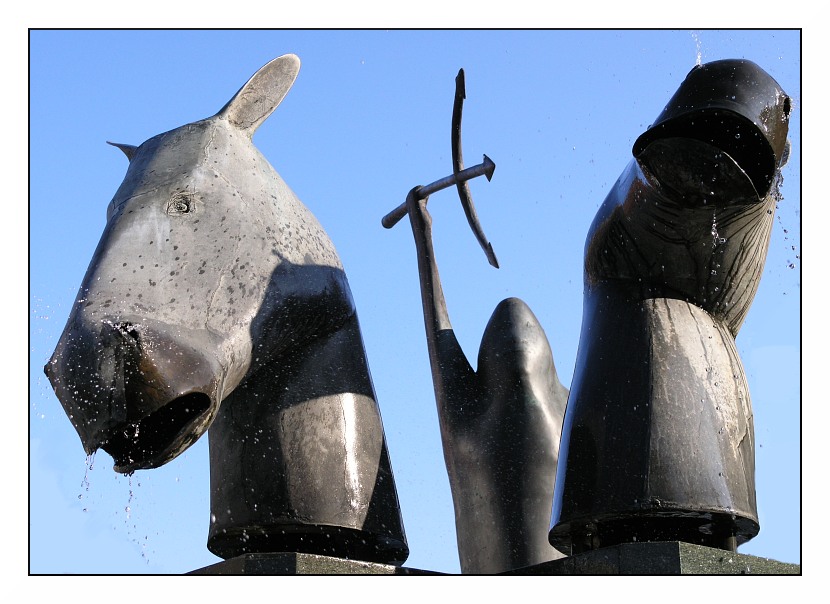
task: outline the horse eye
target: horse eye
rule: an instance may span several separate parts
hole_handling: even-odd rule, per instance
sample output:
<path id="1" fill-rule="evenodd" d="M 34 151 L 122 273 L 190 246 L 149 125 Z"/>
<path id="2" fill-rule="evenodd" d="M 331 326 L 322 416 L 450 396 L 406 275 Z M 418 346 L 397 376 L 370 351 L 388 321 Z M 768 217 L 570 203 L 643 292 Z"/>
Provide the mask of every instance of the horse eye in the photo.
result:
<path id="1" fill-rule="evenodd" d="M 193 209 L 193 196 L 188 193 L 177 193 L 169 200 L 167 207 L 167 214 L 185 214 L 191 212 Z"/>

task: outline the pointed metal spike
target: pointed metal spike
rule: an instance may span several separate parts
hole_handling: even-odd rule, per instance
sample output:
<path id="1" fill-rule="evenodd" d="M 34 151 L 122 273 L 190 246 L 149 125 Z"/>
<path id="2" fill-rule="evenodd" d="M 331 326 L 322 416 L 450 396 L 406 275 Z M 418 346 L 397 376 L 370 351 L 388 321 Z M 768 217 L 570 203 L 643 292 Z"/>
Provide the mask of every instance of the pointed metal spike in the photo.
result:
<path id="1" fill-rule="evenodd" d="M 488 180 L 492 177 L 493 172 L 495 168 L 495 164 L 485 155 L 485 161 L 481 163 L 441 179 L 422 187 L 419 192 L 419 200 L 431 195 L 436 192 L 455 184 L 462 183 L 482 175 L 487 176 Z M 381 222 L 385 228 L 392 228 L 407 212 L 406 204 L 403 203 L 383 218 Z"/>
<path id="2" fill-rule="evenodd" d="M 497 165 L 484 153 L 483 158 L 484 173 L 488 181 L 490 181 Z"/>
<path id="3" fill-rule="evenodd" d="M 456 78 L 456 95 L 460 95 L 462 99 L 466 99 L 465 77 L 463 68 L 460 68 Z"/>
<path id="4" fill-rule="evenodd" d="M 497 258 L 492 247 L 492 244 L 488 242 L 486 251 L 486 255 L 490 264 L 495 268 L 499 270 L 500 266 Z"/>

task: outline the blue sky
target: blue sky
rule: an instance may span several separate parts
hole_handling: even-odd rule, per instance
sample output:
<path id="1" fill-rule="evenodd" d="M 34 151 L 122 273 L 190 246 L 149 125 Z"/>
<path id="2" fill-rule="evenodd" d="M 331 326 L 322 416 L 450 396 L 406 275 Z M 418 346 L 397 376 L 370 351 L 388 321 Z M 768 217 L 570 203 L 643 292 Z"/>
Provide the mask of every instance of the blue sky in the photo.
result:
<path id="1" fill-rule="evenodd" d="M 529 303 L 548 334 L 561 381 L 569 386 L 577 349 L 582 309 L 582 254 L 585 235 L 599 205 L 631 157 L 632 142 L 652 122 L 695 62 L 746 57 L 766 69 L 795 101 L 789 133 L 793 149 L 785 174 L 764 276 L 737 343 L 747 372 L 755 416 L 757 499 L 762 533 L 738 551 L 788 562 L 801 562 L 801 41 L 799 31 L 726 30 L 364 31 L 34 31 L 30 35 L 29 360 L 29 570 L 33 573 L 182 573 L 220 561 L 205 548 L 209 516 L 207 438 L 162 468 L 125 477 L 112 472 L 112 460 L 102 451 L 89 461 L 42 372 L 63 326 L 105 222 L 105 208 L 126 172 L 126 158 L 106 140 L 137 145 L 153 135 L 214 114 L 259 67 L 278 55 L 295 52 L 303 62 L 298 79 L 283 103 L 254 136 L 254 143 L 326 228 L 341 256 L 355 299 L 383 420 L 411 553 L 406 567 L 458 573 L 452 505 L 442 452 L 424 332 L 413 240 L 407 223 L 386 231 L 379 219 L 402 201 L 410 188 L 451 173 L 450 128 L 455 75 L 460 67 L 466 72 L 463 142 L 467 166 L 487 154 L 498 165 L 491 183 L 478 178 L 471 186 L 481 222 L 502 265 L 498 271 L 490 267 L 473 237 L 452 189 L 431 197 L 437 259 L 456 336 L 473 364 L 488 316 L 503 297 L 517 296 Z"/>

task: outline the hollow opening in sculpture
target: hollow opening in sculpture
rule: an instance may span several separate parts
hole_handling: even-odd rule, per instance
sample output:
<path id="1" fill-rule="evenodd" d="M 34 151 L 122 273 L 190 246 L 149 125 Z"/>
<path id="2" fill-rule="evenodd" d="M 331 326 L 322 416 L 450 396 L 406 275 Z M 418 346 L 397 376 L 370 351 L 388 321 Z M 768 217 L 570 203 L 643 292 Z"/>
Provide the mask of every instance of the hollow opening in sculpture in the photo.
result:
<path id="1" fill-rule="evenodd" d="M 181 454 L 210 428 L 211 519 L 208 548 L 228 557 L 252 551 L 299 551 L 402 564 L 408 553 L 393 476 L 353 300 L 337 252 L 320 224 L 252 144 L 253 133 L 281 102 L 299 72 L 299 57 L 284 54 L 260 68 L 217 114 L 156 136 L 137 146 L 119 145 L 131 164 L 110 206 L 107 225 L 80 288 L 86 303 L 75 305 L 45 372 L 89 453 L 102 448 L 113 458 L 116 473 L 161 467 Z M 159 269 L 148 280 L 132 269 L 137 257 Z M 265 367 L 273 368 L 267 378 L 250 379 Z M 198 228 L 184 215 L 198 211 Z"/>
<path id="2" fill-rule="evenodd" d="M 160 457 L 169 443 L 177 441 L 179 435 L 187 432 L 190 426 L 197 422 L 211 407 L 210 399 L 205 393 L 192 392 L 176 398 L 141 420 L 129 423 L 100 446 L 113 457 L 116 468 L 156 467 L 161 464 L 158 459 L 167 459 Z"/>
<path id="3" fill-rule="evenodd" d="M 777 167 L 775 153 L 757 126 L 737 114 L 720 110 L 675 118 L 650 135 L 637 155 L 656 176 L 661 185 L 670 189 L 671 194 L 679 196 L 678 201 L 696 205 L 702 202 L 740 204 L 757 203 L 770 190 Z"/>

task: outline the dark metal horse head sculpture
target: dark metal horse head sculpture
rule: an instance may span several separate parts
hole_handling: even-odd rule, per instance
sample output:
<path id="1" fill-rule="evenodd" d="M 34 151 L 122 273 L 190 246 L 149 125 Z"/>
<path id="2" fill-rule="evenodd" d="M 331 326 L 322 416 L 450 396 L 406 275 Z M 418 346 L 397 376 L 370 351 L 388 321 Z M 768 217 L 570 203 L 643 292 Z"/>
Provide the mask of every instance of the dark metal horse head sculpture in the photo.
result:
<path id="1" fill-rule="evenodd" d="M 299 58 L 285 54 L 262 67 L 217 114 L 151 138 L 139 146 L 118 145 L 130 159 L 126 177 L 107 208 L 107 222 L 64 331 L 45 370 L 88 455 L 101 448 L 113 456 L 116 471 L 125 473 L 164 465 L 185 450 L 210 428 L 211 520 L 208 548 L 222 558 L 255 551 L 303 551 L 384 562 L 402 563 L 408 552 L 379 412 L 363 348 L 355 307 L 341 262 L 325 231 L 251 142 L 254 132 L 284 99 L 299 71 Z"/>
<path id="2" fill-rule="evenodd" d="M 563 427 L 550 540 L 559 550 L 577 552 L 630 541 L 678 540 L 732 550 L 759 532 L 755 495 L 753 419 L 748 385 L 734 340 L 757 291 L 769 244 L 781 167 L 786 163 L 790 99 L 767 73 L 749 60 L 724 60 L 694 67 L 653 125 L 635 141 L 633 158 L 601 206 L 588 233 L 585 249 L 583 329 Z"/>

